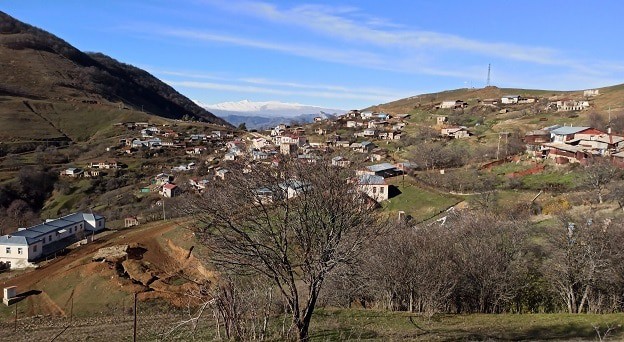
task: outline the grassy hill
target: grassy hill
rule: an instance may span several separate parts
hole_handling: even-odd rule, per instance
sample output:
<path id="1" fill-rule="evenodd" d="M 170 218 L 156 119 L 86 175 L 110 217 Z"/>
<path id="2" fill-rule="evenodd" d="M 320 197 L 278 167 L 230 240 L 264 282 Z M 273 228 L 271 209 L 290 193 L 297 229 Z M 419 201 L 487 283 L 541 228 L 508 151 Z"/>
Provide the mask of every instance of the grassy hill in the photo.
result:
<path id="1" fill-rule="evenodd" d="M 53 133 L 41 119 L 33 116 L 33 110 L 19 106 L 20 101 L 48 101 L 48 108 L 38 108 L 42 112 L 57 112 L 70 117 L 65 121 L 77 121 L 89 127 L 93 120 L 102 120 L 99 115 L 104 112 L 122 112 L 126 110 L 140 111 L 167 118 L 178 119 L 186 116 L 221 125 L 230 125 L 197 105 L 147 72 L 99 53 L 84 53 L 52 34 L 19 21 L 4 13 L 0 12 L 0 95 L 0 104 L 4 118 L 0 117 L 0 121 L 7 121 L 6 116 L 33 123 L 35 129 L 45 127 L 45 134 Z M 2 125 L 0 129 L 0 136 L 11 135 L 11 130 Z"/>
<path id="2" fill-rule="evenodd" d="M 527 97 L 550 98 L 566 98 L 583 99 L 583 90 L 560 91 L 552 90 L 521 89 L 509 88 L 500 88 L 493 86 L 483 88 L 464 88 L 414 96 L 379 105 L 369 107 L 365 110 L 382 111 L 393 113 L 408 113 L 416 109 L 430 107 L 437 103 L 444 101 L 459 100 L 467 101 L 469 103 L 476 103 L 478 98 L 480 100 L 491 98 L 499 98 L 506 95 L 519 95 Z M 591 98 L 593 110 L 602 111 L 610 109 L 615 110 L 624 108 L 624 84 L 607 87 L 598 88 L 601 95 Z"/>

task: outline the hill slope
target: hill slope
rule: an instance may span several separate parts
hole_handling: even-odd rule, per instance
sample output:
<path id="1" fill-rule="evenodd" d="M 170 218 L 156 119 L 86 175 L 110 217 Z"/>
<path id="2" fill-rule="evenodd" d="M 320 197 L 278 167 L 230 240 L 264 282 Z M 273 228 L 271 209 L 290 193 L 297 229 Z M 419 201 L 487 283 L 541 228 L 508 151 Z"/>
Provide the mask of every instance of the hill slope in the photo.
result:
<path id="1" fill-rule="evenodd" d="M 19 21 L 0 11 L 0 96 L 63 102 L 71 101 L 89 104 L 103 104 L 140 110 L 165 118 L 178 119 L 184 116 L 194 117 L 214 124 L 229 125 L 225 121 L 208 112 L 150 74 L 133 66 L 125 64 L 99 53 L 84 53 L 52 34 Z"/>
<path id="2" fill-rule="evenodd" d="M 560 91 L 550 90 L 519 89 L 507 88 L 500 88 L 493 86 L 482 88 L 465 88 L 445 91 L 436 93 L 422 94 L 367 108 L 365 110 L 386 111 L 390 113 L 406 113 L 423 106 L 431 106 L 436 103 L 444 101 L 459 100 L 467 101 L 479 99 L 498 98 L 507 95 L 519 95 L 527 97 L 549 98 L 554 97 L 558 98 L 565 97 L 577 99 L 583 98 L 583 90 Z M 624 84 L 601 88 L 598 88 L 600 95 L 592 98 L 592 108 L 598 111 L 603 111 L 609 109 L 619 109 L 624 108 Z"/>

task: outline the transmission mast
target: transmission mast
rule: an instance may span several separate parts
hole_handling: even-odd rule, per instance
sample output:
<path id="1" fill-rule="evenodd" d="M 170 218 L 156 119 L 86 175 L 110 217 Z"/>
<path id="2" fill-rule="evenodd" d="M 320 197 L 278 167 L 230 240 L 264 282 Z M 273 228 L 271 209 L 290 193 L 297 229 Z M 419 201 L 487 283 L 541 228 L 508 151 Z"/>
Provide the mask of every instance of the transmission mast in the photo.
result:
<path id="1" fill-rule="evenodd" d="M 487 82 L 487 86 L 490 86 L 490 82 L 491 78 L 490 80 L 491 72 L 491 64 L 488 64 Z"/>

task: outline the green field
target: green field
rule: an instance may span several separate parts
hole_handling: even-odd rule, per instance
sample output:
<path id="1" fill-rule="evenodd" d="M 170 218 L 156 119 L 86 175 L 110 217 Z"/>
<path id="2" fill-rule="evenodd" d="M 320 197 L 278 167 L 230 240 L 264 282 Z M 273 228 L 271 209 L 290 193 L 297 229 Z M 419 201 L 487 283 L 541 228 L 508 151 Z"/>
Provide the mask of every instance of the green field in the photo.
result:
<path id="1" fill-rule="evenodd" d="M 383 203 L 384 209 L 391 212 L 405 211 L 407 215 L 411 215 L 416 221 L 420 221 L 425 220 L 434 216 L 454 205 L 462 201 L 462 199 L 451 195 L 434 192 L 420 187 L 416 185 L 411 177 L 406 176 L 404 180 L 402 177 L 396 177 L 392 179 L 387 179 L 388 183 L 395 186 L 395 196 L 392 198 L 393 192 L 392 188 L 390 191 L 391 198 Z"/>

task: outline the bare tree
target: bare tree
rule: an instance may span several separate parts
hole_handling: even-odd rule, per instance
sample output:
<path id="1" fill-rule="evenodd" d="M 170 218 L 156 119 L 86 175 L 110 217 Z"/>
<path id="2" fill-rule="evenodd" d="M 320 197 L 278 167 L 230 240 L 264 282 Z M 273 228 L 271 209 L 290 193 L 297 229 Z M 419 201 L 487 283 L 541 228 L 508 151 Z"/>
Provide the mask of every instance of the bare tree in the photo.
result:
<path id="1" fill-rule="evenodd" d="M 598 199 L 599 203 L 603 204 L 603 195 L 607 185 L 612 181 L 615 180 L 619 173 L 619 169 L 612 164 L 608 159 L 597 158 L 591 160 L 589 164 L 585 168 L 585 174 L 586 184 L 594 190 Z"/>
<path id="2" fill-rule="evenodd" d="M 563 217 L 561 226 L 551 235 L 549 257 L 544 266 L 544 274 L 555 291 L 564 303 L 569 313 L 580 313 L 585 311 L 593 291 L 596 290 L 601 281 L 603 273 L 610 268 L 609 257 L 609 247 L 610 235 L 615 231 L 610 227 L 610 221 L 598 220 L 590 218 L 579 219 L 577 218 Z"/>
<path id="3" fill-rule="evenodd" d="M 233 165 L 226 181 L 218 182 L 204 192 L 204 196 L 191 202 L 188 209 L 196 218 L 195 234 L 209 250 L 212 263 L 221 271 L 262 275 L 278 289 L 291 314 L 292 326 L 296 331 L 298 340 L 308 340 L 308 332 L 314 309 L 325 279 L 338 265 L 349 264 L 380 233 L 380 224 L 369 199 L 357 190 L 356 184 L 348 182 L 353 172 L 332 167 L 330 163 L 322 161 L 312 164 L 304 164 L 295 160 L 286 160 L 277 165 L 258 165 L 250 172 L 241 165 Z"/>

